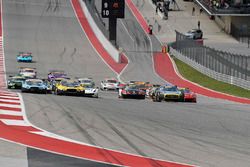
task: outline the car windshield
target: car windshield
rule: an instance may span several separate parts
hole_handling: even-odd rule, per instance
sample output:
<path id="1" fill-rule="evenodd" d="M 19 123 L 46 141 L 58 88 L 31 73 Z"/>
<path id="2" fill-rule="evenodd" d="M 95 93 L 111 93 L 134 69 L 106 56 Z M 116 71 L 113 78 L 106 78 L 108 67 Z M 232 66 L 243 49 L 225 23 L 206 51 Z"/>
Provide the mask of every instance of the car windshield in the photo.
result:
<path id="1" fill-rule="evenodd" d="M 32 73 L 35 71 L 33 70 L 24 70 L 21 72 L 25 72 Z"/>
<path id="2" fill-rule="evenodd" d="M 147 88 L 146 85 L 142 84 L 136 86 L 139 88 Z"/>
<path id="3" fill-rule="evenodd" d="M 13 82 L 22 82 L 26 79 L 19 78 L 15 78 L 10 80 Z"/>
<path id="4" fill-rule="evenodd" d="M 189 93 L 192 92 L 188 89 L 184 89 L 184 93 Z"/>
<path id="5" fill-rule="evenodd" d="M 31 81 L 32 80 L 25 82 L 29 85 L 36 85 L 40 86 L 44 83 L 41 81 L 37 80 Z"/>
<path id="6" fill-rule="evenodd" d="M 84 85 L 85 88 L 93 88 L 93 86 L 91 85 Z"/>
<path id="7" fill-rule="evenodd" d="M 178 90 L 177 87 L 165 87 L 161 89 L 164 91 L 177 91 Z"/>
<path id="8" fill-rule="evenodd" d="M 115 80 L 107 80 L 108 83 L 117 83 L 117 81 Z"/>
<path id="9" fill-rule="evenodd" d="M 93 81 L 89 80 L 82 80 L 79 82 L 84 83 L 91 83 Z"/>
<path id="10" fill-rule="evenodd" d="M 133 89 L 138 89 L 138 86 L 136 85 L 130 85 L 132 86 L 128 86 L 126 89 L 126 90 Z"/>
<path id="11" fill-rule="evenodd" d="M 26 57 L 30 57 L 32 55 L 30 54 L 23 54 L 19 56 Z"/>
<path id="12" fill-rule="evenodd" d="M 62 80 L 61 85 L 69 87 L 72 87 L 79 86 L 79 82 L 77 81 L 63 81 Z"/>

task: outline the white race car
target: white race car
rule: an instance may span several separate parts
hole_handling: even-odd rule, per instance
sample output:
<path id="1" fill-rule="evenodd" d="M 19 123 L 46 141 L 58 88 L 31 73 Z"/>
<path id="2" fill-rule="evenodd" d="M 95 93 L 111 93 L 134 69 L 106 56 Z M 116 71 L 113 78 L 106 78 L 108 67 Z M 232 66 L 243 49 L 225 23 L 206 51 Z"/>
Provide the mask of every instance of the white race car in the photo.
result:
<path id="1" fill-rule="evenodd" d="M 90 85 L 86 85 L 84 86 L 85 90 L 85 96 L 89 96 L 93 97 L 98 98 L 98 95 L 99 89 L 94 87 Z"/>
<path id="2" fill-rule="evenodd" d="M 95 84 L 92 78 L 79 78 L 78 80 L 82 86 L 87 86 L 85 85 L 90 86 L 94 87 L 95 85 Z"/>
<path id="3" fill-rule="evenodd" d="M 19 70 L 19 74 L 22 76 L 29 78 L 36 78 L 37 74 L 37 72 L 35 68 L 23 67 L 22 66 Z"/>
<path id="4" fill-rule="evenodd" d="M 103 81 L 101 81 L 101 90 L 118 90 L 119 88 L 119 84 L 118 80 L 117 80 L 113 78 L 108 78 Z"/>

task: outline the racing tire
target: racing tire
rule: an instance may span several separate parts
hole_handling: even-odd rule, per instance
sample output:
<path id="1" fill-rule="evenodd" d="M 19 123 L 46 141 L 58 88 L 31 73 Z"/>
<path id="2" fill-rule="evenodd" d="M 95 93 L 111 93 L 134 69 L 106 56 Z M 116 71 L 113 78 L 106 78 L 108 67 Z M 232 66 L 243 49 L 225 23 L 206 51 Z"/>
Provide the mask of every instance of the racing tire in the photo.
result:
<path id="1" fill-rule="evenodd" d="M 57 95 L 61 95 L 61 92 L 60 94 L 56 88 L 54 92 L 56 96 Z"/>
<path id="2" fill-rule="evenodd" d="M 22 94 L 23 93 L 24 93 L 28 92 L 24 89 L 21 89 Z"/>
<path id="3" fill-rule="evenodd" d="M 94 98 L 100 98 L 98 97 L 100 96 L 96 95 L 91 96 Z"/>
<path id="4" fill-rule="evenodd" d="M 178 102 L 185 102 L 184 97 L 180 97 L 180 99 L 178 99 Z"/>
<path id="5" fill-rule="evenodd" d="M 145 96 L 141 96 L 140 99 L 145 99 L 146 97 Z"/>
<path id="6" fill-rule="evenodd" d="M 125 99 L 126 97 L 127 96 L 122 94 L 121 97 L 121 98 Z"/>
<path id="7" fill-rule="evenodd" d="M 152 96 L 152 101 L 155 102 L 156 102 L 156 97 L 154 96 Z"/>
<path id="8" fill-rule="evenodd" d="M 161 99 L 159 94 L 157 94 L 155 98 L 156 102 L 161 102 L 163 100 Z"/>

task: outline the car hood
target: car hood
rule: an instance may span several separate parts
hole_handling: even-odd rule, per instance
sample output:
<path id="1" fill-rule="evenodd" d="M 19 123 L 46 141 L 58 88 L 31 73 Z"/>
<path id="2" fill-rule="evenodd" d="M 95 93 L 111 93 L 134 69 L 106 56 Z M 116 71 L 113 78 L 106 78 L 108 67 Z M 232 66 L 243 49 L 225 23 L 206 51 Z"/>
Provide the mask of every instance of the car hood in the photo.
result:
<path id="1" fill-rule="evenodd" d="M 24 86 L 35 87 L 47 87 L 44 85 L 36 85 L 32 84 L 34 85 L 26 85 Z"/>
<path id="2" fill-rule="evenodd" d="M 168 94 L 181 94 L 181 92 L 179 91 L 164 91 L 161 93 Z"/>
<path id="3" fill-rule="evenodd" d="M 193 36 L 194 34 L 190 32 L 188 32 L 183 35 L 187 36 Z"/>

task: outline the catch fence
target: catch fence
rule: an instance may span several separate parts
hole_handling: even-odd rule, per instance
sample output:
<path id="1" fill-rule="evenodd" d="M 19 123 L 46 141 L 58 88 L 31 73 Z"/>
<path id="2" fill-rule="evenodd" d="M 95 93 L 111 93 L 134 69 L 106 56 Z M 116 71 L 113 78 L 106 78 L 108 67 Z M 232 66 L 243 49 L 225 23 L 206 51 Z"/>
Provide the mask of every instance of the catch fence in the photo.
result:
<path id="1" fill-rule="evenodd" d="M 217 50 L 201 44 L 195 40 L 189 39 L 184 35 L 176 31 L 176 34 L 175 53 L 182 57 L 182 60 L 188 61 L 191 66 L 196 68 L 199 71 L 206 74 L 213 78 L 239 86 L 243 87 L 250 90 L 250 56 L 240 55 L 234 54 L 227 52 Z"/>

